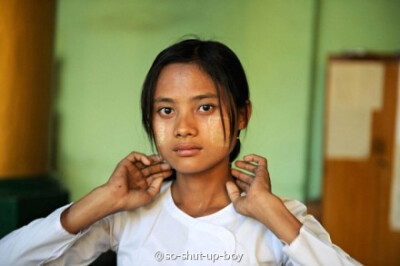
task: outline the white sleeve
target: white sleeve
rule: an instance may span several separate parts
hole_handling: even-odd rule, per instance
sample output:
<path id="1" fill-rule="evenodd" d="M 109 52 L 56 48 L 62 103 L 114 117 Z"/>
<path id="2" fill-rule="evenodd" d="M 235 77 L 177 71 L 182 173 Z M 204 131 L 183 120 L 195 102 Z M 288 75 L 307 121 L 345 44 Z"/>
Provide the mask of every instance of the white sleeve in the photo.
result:
<path id="1" fill-rule="evenodd" d="M 67 205 L 56 210 L 47 217 L 35 220 L 23 227 L 10 233 L 0 240 L 0 265 L 26 266 L 33 265 L 41 265 L 54 260 L 68 253 L 73 245 L 86 236 L 90 231 L 100 231 L 95 229 L 96 224 L 81 232 L 75 235 L 71 234 L 64 229 L 61 224 L 60 219 L 61 213 L 70 205 Z M 89 254 L 94 260 L 103 250 L 90 250 L 97 254 Z M 87 247 L 81 246 L 82 250 L 87 252 Z M 97 239 L 100 244 L 106 240 Z"/>
<path id="2" fill-rule="evenodd" d="M 286 206 L 299 220 L 303 225 L 298 236 L 290 244 L 283 247 L 283 251 L 288 257 L 287 263 L 284 265 L 328 265 L 332 266 L 339 265 L 362 265 L 352 258 L 345 252 L 337 246 L 332 243 L 329 234 L 313 216 L 307 214 L 307 210 L 304 204 L 297 201 L 284 199 L 283 201 Z"/>

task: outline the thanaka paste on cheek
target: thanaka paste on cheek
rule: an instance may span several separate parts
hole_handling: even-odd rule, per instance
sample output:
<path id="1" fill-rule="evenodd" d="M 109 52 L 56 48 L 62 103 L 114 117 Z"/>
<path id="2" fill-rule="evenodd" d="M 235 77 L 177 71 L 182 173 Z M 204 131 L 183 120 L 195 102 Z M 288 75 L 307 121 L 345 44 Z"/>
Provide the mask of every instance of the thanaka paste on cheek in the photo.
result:
<path id="1" fill-rule="evenodd" d="M 166 130 L 165 125 L 161 123 L 162 124 L 156 124 L 154 127 L 154 132 L 156 143 L 156 144 L 158 147 L 164 144 L 166 140 Z"/>
<path id="2" fill-rule="evenodd" d="M 224 138 L 224 132 L 223 130 L 221 117 L 210 117 L 208 119 L 208 126 L 210 137 L 210 139 L 211 143 L 220 147 L 228 147 L 229 145 L 229 135 L 227 134 L 226 138 Z M 229 129 L 229 119 L 225 117 L 222 117 L 224 121 L 226 132 L 228 133 Z"/>

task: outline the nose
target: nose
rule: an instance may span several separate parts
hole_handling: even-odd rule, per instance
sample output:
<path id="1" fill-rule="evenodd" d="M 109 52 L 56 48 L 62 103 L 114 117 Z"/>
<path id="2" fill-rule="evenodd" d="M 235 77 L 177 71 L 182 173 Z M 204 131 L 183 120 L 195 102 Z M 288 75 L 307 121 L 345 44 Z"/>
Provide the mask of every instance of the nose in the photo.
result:
<path id="1" fill-rule="evenodd" d="M 179 138 L 192 137 L 197 135 L 198 131 L 196 125 L 195 120 L 193 116 L 189 114 L 185 114 L 181 113 L 183 114 L 178 115 L 176 119 L 176 122 L 174 132 L 174 136 Z"/>

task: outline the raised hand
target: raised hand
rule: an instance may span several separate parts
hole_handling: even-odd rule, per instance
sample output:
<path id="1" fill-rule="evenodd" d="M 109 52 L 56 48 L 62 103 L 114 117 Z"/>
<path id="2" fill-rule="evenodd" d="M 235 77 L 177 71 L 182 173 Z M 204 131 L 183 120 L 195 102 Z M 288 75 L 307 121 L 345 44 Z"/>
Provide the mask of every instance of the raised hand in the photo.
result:
<path id="1" fill-rule="evenodd" d="M 107 183 L 95 189 L 65 210 L 63 212 L 61 216 L 61 224 L 69 233 L 77 233 L 97 221 L 109 215 L 119 211 L 130 210 L 146 205 L 159 193 L 163 179 L 172 174 L 171 167 L 166 163 L 164 163 L 162 158 L 156 155 L 148 156 L 141 153 L 132 152 L 118 164 Z"/>
<path id="2" fill-rule="evenodd" d="M 117 211 L 130 210 L 145 205 L 151 201 L 155 195 L 159 193 L 163 179 L 171 175 L 172 171 L 170 165 L 164 162 L 162 158 L 158 155 L 147 156 L 141 153 L 132 152 L 119 163 L 105 186 L 111 190 L 117 202 Z"/>
<path id="3" fill-rule="evenodd" d="M 241 214 L 255 218 L 257 209 L 253 209 L 259 201 L 265 201 L 268 197 L 273 196 L 271 190 L 271 184 L 266 159 L 257 155 L 247 155 L 243 157 L 243 160 L 235 161 L 235 166 L 243 170 L 232 169 L 232 175 L 237 178 L 234 184 L 233 182 L 227 182 L 227 188 L 229 196 L 234 205 L 235 209 Z M 246 194 L 242 196 L 242 191 Z"/>
<path id="4" fill-rule="evenodd" d="M 243 160 L 236 161 L 235 165 L 240 169 L 232 169 L 232 175 L 237 178 L 235 182 L 229 181 L 226 185 L 229 196 L 237 212 L 243 215 L 251 217 L 261 222 L 272 231 L 278 238 L 290 244 L 298 234 L 302 224 L 292 215 L 280 199 L 271 192 L 271 187 L 270 176 L 268 171 L 267 160 L 260 156 L 252 154 L 244 156 Z"/>

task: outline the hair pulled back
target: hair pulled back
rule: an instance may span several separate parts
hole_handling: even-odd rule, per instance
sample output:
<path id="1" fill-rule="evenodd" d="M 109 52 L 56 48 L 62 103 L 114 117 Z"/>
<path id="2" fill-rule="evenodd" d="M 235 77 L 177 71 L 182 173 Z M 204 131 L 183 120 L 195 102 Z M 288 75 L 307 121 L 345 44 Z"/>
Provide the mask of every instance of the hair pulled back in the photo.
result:
<path id="1" fill-rule="evenodd" d="M 194 63 L 207 73 L 214 82 L 219 103 L 220 113 L 222 115 L 222 106 L 221 101 L 223 101 L 227 109 L 230 124 L 229 141 L 231 142 L 237 130 L 237 136 L 239 135 L 238 124 L 238 116 L 239 112 L 243 112 L 246 118 L 248 117 L 246 105 L 249 100 L 249 91 L 248 84 L 244 70 L 238 58 L 230 48 L 220 42 L 212 41 L 204 41 L 197 39 L 187 39 L 172 45 L 159 53 L 155 59 L 147 74 L 143 85 L 141 99 L 142 123 L 151 142 L 154 143 L 154 132 L 152 124 L 154 99 L 155 91 L 158 79 L 161 72 L 164 67 L 170 64 L 177 63 Z M 240 150 L 240 141 L 238 137 L 234 148 L 230 154 L 230 163 L 238 156 Z M 226 137 L 226 127 L 223 119 L 221 118 L 225 139 Z"/>

